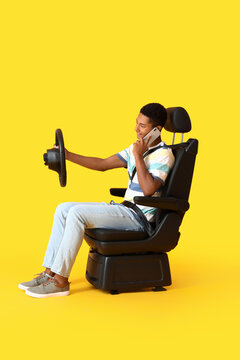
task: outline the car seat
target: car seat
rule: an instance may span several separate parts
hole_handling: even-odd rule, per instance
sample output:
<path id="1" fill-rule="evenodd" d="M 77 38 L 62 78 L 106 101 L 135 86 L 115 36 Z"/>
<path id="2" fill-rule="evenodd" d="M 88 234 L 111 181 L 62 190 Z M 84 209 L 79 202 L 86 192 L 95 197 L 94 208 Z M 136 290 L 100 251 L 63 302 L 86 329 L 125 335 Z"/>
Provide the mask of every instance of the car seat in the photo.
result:
<path id="1" fill-rule="evenodd" d="M 133 291 L 148 288 L 158 291 L 166 290 L 163 286 L 171 285 L 171 276 L 167 252 L 175 248 L 178 243 L 180 235 L 179 229 L 185 213 L 189 208 L 188 202 L 196 156 L 198 149 L 198 140 L 192 138 L 183 143 L 183 134 L 191 130 L 191 122 L 187 111 L 181 107 L 167 108 L 168 117 L 164 128 L 173 133 L 173 142 L 171 146 L 175 159 L 174 166 L 167 179 L 160 197 L 142 196 L 133 197 L 136 204 L 153 207 L 157 209 L 155 224 L 151 235 L 146 231 L 136 231 L 96 228 L 85 230 L 85 239 L 90 247 L 86 272 L 86 279 L 97 288 L 108 291 L 113 294 L 126 291 Z M 127 189 L 112 188 L 109 192 L 113 195 L 123 197 Z M 182 141 L 178 144 L 174 144 L 175 133 L 182 133 Z"/>

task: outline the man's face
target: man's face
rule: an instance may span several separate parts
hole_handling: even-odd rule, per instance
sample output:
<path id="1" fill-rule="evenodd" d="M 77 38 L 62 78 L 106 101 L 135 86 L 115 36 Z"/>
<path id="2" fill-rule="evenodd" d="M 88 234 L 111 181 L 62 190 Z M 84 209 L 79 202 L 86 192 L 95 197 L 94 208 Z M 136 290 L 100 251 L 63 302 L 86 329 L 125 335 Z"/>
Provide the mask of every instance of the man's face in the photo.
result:
<path id="1" fill-rule="evenodd" d="M 138 139 L 142 138 L 146 135 L 151 131 L 153 127 L 151 123 L 149 121 L 149 117 L 146 116 L 141 113 L 140 112 L 136 120 L 136 125 L 135 129 L 137 136 Z"/>

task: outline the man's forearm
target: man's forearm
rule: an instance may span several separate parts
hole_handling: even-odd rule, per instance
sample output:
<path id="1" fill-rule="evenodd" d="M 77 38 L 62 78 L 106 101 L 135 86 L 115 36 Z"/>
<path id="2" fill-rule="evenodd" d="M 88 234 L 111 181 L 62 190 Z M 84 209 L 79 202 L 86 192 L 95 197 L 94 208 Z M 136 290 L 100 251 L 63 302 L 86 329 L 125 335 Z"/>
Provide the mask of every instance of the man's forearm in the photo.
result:
<path id="1" fill-rule="evenodd" d="M 139 184 L 145 196 L 149 196 L 153 194 L 155 191 L 155 181 L 154 179 L 148 171 L 146 167 L 145 163 L 142 156 L 140 155 L 136 156 L 135 155 L 135 160 L 137 173 L 138 179 Z"/>
<path id="2" fill-rule="evenodd" d="M 72 162 L 87 168 L 95 170 L 103 171 L 105 170 L 104 165 L 104 160 L 100 158 L 93 157 L 89 157 L 80 155 L 67 151 L 66 155 L 66 159 Z"/>

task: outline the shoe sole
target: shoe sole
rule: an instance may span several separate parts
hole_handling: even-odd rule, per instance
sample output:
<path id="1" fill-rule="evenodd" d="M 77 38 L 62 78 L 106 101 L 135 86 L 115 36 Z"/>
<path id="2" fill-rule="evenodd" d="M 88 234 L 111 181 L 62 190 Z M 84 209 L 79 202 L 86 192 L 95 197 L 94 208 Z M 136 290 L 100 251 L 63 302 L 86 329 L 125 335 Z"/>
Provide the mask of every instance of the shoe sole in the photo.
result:
<path id="1" fill-rule="evenodd" d="M 28 287 L 21 284 L 20 285 L 19 283 L 18 288 L 22 290 L 26 290 L 30 287 L 28 285 Z"/>
<path id="2" fill-rule="evenodd" d="M 32 297 L 39 298 L 55 297 L 62 296 L 66 296 L 70 294 L 70 291 L 59 292 L 55 293 L 43 294 L 38 294 L 34 293 L 29 290 L 26 290 L 25 293 L 30 296 Z"/>

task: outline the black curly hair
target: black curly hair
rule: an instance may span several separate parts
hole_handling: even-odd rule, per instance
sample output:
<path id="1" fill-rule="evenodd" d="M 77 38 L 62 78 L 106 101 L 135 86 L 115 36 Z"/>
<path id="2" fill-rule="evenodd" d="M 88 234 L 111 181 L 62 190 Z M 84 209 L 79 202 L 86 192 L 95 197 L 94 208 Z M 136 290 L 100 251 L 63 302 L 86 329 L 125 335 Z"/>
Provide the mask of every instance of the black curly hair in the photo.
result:
<path id="1" fill-rule="evenodd" d="M 150 123 L 155 127 L 160 125 L 160 126 L 164 127 L 165 124 L 167 119 L 167 112 L 165 108 L 165 107 L 158 103 L 149 103 L 141 108 L 140 113 L 150 118 Z"/>

